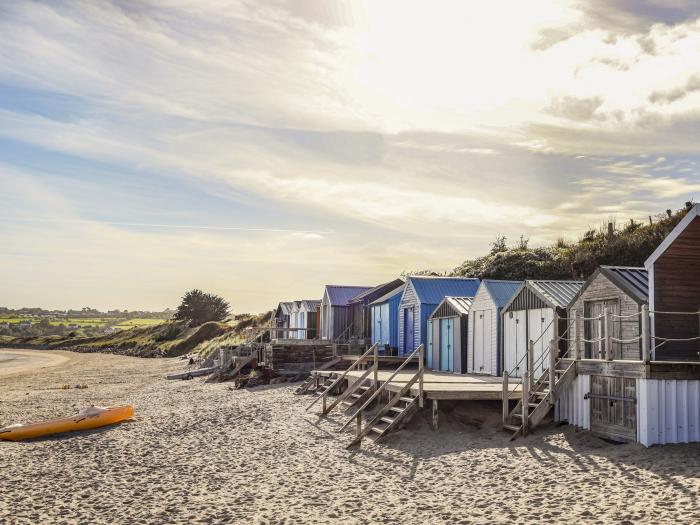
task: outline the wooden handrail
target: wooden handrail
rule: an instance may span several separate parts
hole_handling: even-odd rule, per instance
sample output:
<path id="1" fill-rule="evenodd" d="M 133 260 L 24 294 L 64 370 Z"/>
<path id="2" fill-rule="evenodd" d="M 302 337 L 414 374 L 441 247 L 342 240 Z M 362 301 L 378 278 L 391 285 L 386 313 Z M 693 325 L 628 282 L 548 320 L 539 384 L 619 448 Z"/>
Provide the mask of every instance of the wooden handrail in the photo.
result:
<path id="1" fill-rule="evenodd" d="M 378 345 L 375 343 L 359 358 L 354 362 L 344 371 L 342 375 L 337 378 L 322 394 L 321 396 L 316 397 L 312 403 L 306 408 L 306 412 L 318 401 L 326 396 L 328 392 L 332 390 L 345 378 L 347 374 L 362 362 L 370 353 L 374 352 L 375 348 Z"/>
<path id="2" fill-rule="evenodd" d="M 346 422 L 339 430 L 340 431 L 344 430 L 356 416 L 360 413 L 383 391 L 387 388 L 387 386 L 393 379 L 413 358 L 416 354 L 421 355 L 423 348 L 423 343 L 415 351 L 407 357 L 404 361 L 392 374 L 389 378 L 382 383 L 382 384 L 373 394 Z M 411 378 L 422 377 L 423 369 L 419 364 L 419 370 Z M 422 397 L 422 390 L 420 394 Z"/>

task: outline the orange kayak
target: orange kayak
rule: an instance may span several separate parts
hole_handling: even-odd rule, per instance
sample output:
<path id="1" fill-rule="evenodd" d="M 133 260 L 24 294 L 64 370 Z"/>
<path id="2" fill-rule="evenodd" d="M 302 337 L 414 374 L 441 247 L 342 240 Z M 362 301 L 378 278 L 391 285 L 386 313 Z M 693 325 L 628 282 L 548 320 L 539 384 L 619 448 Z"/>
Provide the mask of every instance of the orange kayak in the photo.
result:
<path id="1" fill-rule="evenodd" d="M 134 408 L 129 405 L 111 407 L 100 407 L 92 406 L 76 416 L 67 418 L 51 420 L 37 423 L 17 424 L 8 426 L 0 429 L 0 440 L 9 440 L 16 441 L 34 438 L 59 433 L 92 429 L 124 421 L 134 415 Z"/>

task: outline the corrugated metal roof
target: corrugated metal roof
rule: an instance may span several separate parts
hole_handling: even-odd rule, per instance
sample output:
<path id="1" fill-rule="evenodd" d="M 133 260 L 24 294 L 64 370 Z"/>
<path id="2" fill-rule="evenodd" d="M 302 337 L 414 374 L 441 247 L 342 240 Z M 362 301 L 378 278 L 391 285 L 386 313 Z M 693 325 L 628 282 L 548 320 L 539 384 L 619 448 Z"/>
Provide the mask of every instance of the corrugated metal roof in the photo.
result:
<path id="1" fill-rule="evenodd" d="M 295 301 L 293 301 L 292 304 L 291 312 L 298 312 L 301 306 L 301 301 L 299 300 Z"/>
<path id="2" fill-rule="evenodd" d="M 321 302 L 320 300 L 302 300 L 301 302 L 304 309 L 309 312 L 313 312 L 317 311 L 320 306 Z"/>
<path id="3" fill-rule="evenodd" d="M 291 312 L 293 306 L 293 302 L 280 302 L 278 305 L 278 310 L 284 315 L 289 315 Z"/>
<path id="4" fill-rule="evenodd" d="M 391 291 L 380 297 L 371 303 L 371 305 L 375 305 L 383 303 L 389 301 L 393 297 L 398 294 L 402 294 L 405 288 L 405 284 L 404 284 Z"/>
<path id="5" fill-rule="evenodd" d="M 518 290 L 522 284 L 522 281 L 506 281 L 486 279 L 482 281 L 482 284 L 491 296 L 497 308 L 501 308 L 507 304 Z"/>
<path id="6" fill-rule="evenodd" d="M 354 286 L 332 285 L 326 285 L 326 288 L 331 306 L 347 306 L 350 299 L 351 299 L 363 292 L 371 289 L 371 287 L 365 286 Z"/>
<path id="7" fill-rule="evenodd" d="M 584 281 L 566 281 L 544 280 L 528 280 L 525 285 L 529 286 L 542 296 L 552 307 L 567 308 L 576 296 L 584 284 Z"/>
<path id="8" fill-rule="evenodd" d="M 473 278 L 411 276 L 409 279 L 413 286 L 419 301 L 422 303 L 438 305 L 446 296 L 465 297 L 472 297 L 475 295 L 480 283 L 479 279 Z"/>
<path id="9" fill-rule="evenodd" d="M 445 297 L 441 303 L 437 306 L 430 316 L 430 318 L 441 318 L 459 316 L 468 315 L 473 299 L 473 297 Z"/>
<path id="10" fill-rule="evenodd" d="M 643 303 L 648 301 L 649 291 L 648 274 L 646 268 L 634 267 L 610 266 L 600 266 L 600 272 L 602 273 L 629 295 L 634 298 Z"/>
<path id="11" fill-rule="evenodd" d="M 364 291 L 354 297 L 348 301 L 349 303 L 364 302 L 367 304 L 372 301 L 399 287 L 403 287 L 404 283 L 403 279 L 395 279 L 395 280 L 383 283 L 372 288 Z"/>
<path id="12" fill-rule="evenodd" d="M 450 303 L 460 313 L 465 315 L 469 313 L 470 308 L 473 301 L 473 297 L 446 297 L 446 302 Z"/>

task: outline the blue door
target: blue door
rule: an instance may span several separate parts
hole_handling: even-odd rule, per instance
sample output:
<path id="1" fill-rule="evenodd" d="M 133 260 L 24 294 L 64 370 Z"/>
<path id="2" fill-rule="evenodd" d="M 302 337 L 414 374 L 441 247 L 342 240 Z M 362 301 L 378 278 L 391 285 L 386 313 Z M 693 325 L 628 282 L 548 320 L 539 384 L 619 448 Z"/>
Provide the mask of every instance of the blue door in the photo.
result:
<path id="1" fill-rule="evenodd" d="M 428 368 L 433 368 L 433 320 L 428 320 L 427 325 L 427 343 L 426 364 Z"/>
<path id="2" fill-rule="evenodd" d="M 409 308 L 404 308 L 404 343 L 403 354 L 407 355 L 413 352 L 414 348 L 414 308 L 413 307 Z"/>
<path id="3" fill-rule="evenodd" d="M 447 371 L 454 371 L 454 333 L 454 319 L 450 318 L 440 320 L 440 370 Z"/>

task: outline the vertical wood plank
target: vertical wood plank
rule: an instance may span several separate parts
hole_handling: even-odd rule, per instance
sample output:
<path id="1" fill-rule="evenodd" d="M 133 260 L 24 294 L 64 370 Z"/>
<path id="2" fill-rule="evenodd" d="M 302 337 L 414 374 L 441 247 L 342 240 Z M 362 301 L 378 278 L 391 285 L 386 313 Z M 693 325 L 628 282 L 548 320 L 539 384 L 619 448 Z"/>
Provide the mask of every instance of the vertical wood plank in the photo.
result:
<path id="1" fill-rule="evenodd" d="M 432 403 L 432 427 L 434 431 L 438 431 L 438 400 L 433 398 Z"/>
<path id="2" fill-rule="evenodd" d="M 509 377 L 507 371 L 503 371 L 502 392 L 502 419 L 504 424 L 506 424 L 508 420 L 509 412 Z"/>

